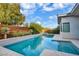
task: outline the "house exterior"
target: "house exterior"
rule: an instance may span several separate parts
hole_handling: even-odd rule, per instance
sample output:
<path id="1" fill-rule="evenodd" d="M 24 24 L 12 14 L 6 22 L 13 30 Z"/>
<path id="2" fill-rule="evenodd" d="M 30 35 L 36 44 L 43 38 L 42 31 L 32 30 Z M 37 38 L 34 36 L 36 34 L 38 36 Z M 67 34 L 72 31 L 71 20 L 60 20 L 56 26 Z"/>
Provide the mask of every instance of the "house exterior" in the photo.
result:
<path id="1" fill-rule="evenodd" d="M 60 34 L 61 38 L 70 39 L 79 39 L 79 4 L 76 4 L 70 13 L 61 15 L 58 16 L 58 23 L 60 27 Z"/>

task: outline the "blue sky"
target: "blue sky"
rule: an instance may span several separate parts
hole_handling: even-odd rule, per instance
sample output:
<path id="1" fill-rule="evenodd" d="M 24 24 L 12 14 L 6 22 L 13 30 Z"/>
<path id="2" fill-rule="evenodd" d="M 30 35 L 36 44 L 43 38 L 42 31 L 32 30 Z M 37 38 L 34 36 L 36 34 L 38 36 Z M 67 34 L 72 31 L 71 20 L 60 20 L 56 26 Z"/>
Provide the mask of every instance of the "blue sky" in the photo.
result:
<path id="1" fill-rule="evenodd" d="M 22 15 L 23 13 L 25 16 L 25 23 L 29 23 L 34 22 L 40 24 L 45 27 L 49 28 L 53 28 L 57 27 L 58 23 L 57 22 L 57 14 L 62 14 L 70 12 L 75 4 L 73 3 L 28 3 L 24 4 L 26 3 L 22 4 L 24 3 L 20 4 L 21 8 Z"/>

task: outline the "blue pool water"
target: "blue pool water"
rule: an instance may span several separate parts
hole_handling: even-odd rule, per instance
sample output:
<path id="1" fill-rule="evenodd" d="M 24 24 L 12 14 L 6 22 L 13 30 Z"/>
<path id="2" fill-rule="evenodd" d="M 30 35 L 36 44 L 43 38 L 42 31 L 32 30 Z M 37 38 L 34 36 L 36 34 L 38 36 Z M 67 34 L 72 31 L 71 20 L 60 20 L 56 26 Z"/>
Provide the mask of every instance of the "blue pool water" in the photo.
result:
<path id="1" fill-rule="evenodd" d="M 79 55 L 79 50 L 75 45 L 68 41 L 67 42 L 63 41 L 58 41 L 54 40 L 53 41 L 51 37 L 45 37 L 37 36 L 39 37 L 30 38 L 30 39 L 19 42 L 9 45 L 3 47 L 5 47 L 18 53 L 22 54 L 26 56 L 37 56 L 41 54 L 44 49 L 55 50 L 63 52 L 68 53 Z"/>

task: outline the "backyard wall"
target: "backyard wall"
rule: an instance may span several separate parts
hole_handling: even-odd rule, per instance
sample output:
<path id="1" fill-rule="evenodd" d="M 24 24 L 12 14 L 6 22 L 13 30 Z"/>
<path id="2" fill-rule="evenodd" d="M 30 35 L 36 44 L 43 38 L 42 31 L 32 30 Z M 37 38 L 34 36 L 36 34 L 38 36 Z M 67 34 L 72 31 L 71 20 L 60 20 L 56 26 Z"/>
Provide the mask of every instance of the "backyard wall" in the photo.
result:
<path id="1" fill-rule="evenodd" d="M 9 35 L 6 37 L 12 37 L 11 34 L 13 33 L 20 32 L 24 32 L 25 33 L 29 31 L 30 30 L 26 27 L 22 27 L 14 25 L 8 25 L 9 31 L 10 32 L 6 35 Z M 4 37 L 4 33 L 3 35 L 0 31 L 0 39 L 3 39 Z M 0 30 L 2 27 L 6 27 L 2 24 L 0 24 Z"/>
<path id="2" fill-rule="evenodd" d="M 25 31 L 26 32 L 30 30 L 26 27 L 22 27 L 14 25 L 8 25 L 8 27 L 10 30 L 9 29 L 10 32 L 19 31 Z M 0 23 L 0 28 L 5 26 L 1 24 Z"/>

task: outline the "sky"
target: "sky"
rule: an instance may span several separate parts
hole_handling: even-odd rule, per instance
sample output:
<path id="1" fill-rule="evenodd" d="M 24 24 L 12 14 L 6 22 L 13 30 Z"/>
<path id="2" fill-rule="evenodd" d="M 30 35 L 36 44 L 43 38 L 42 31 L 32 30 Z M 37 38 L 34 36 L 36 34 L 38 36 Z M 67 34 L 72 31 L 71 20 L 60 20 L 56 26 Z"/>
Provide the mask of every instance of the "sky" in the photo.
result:
<path id="1" fill-rule="evenodd" d="M 29 23 L 34 22 L 40 24 L 44 27 L 51 28 L 56 28 L 58 25 L 57 19 L 57 15 L 60 14 L 69 13 L 72 9 L 74 7 L 75 3 L 21 3 L 20 6 L 21 8 L 20 9 L 21 13 L 25 16 L 25 22 L 23 23 Z"/>

